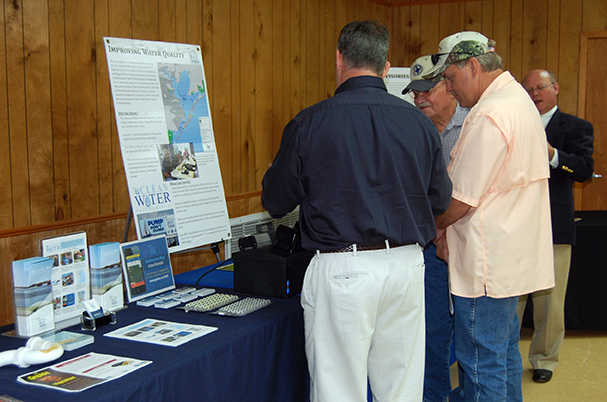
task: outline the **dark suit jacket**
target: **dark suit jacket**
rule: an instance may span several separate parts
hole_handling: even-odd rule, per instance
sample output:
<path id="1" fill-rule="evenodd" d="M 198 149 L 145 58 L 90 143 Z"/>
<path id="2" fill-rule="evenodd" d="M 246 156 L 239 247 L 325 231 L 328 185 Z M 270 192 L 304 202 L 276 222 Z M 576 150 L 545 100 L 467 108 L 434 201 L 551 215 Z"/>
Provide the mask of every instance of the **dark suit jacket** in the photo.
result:
<path id="1" fill-rule="evenodd" d="M 547 138 L 549 143 L 558 150 L 559 164 L 556 169 L 550 168 L 551 175 L 549 182 L 552 222 L 553 238 L 553 244 L 575 244 L 575 233 L 573 187 L 574 181 L 582 182 L 592 178 L 594 162 L 592 157 L 593 149 L 593 127 L 591 123 L 572 115 L 564 113 L 557 109 L 546 127 Z"/>

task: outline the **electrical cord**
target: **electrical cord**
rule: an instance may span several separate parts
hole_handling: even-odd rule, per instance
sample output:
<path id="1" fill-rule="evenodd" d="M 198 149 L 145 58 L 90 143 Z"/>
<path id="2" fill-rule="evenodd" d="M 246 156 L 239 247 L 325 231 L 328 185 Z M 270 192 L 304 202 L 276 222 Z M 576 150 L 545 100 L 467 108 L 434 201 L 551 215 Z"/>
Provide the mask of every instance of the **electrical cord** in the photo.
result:
<path id="1" fill-rule="evenodd" d="M 211 269 L 202 274 L 194 284 L 194 285 L 198 285 L 198 284 L 202 278 L 211 272 L 218 268 L 219 268 L 224 265 L 228 262 L 232 260 L 231 259 L 227 259 L 223 261 L 222 261 Z"/>

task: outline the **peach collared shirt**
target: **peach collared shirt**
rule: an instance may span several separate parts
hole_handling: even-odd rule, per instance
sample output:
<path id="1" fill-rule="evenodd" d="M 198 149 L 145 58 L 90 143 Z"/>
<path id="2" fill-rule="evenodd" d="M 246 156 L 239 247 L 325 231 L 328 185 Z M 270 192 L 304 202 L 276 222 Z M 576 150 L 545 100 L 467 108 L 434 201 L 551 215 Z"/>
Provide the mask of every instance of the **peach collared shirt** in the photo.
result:
<path id="1" fill-rule="evenodd" d="M 508 72 L 504 72 L 488 87 L 466 118 L 458 141 L 452 151 L 449 172 L 453 185 L 452 197 L 473 207 L 466 215 L 447 229 L 451 290 L 453 294 L 463 297 L 489 296 L 495 298 L 511 297 L 549 288 L 554 286 L 553 256 L 548 182 L 549 170 L 546 137 L 538 111 L 523 88 Z"/>

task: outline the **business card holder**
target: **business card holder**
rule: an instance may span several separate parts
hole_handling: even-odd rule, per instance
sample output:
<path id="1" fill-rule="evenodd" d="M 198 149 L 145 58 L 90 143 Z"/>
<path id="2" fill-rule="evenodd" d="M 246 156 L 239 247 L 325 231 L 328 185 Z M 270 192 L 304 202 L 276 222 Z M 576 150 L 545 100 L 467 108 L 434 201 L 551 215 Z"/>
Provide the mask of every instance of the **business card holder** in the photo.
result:
<path id="1" fill-rule="evenodd" d="M 93 331 L 102 326 L 110 324 L 116 324 L 117 320 L 116 312 L 108 312 L 101 316 L 97 318 L 91 317 L 87 311 L 83 311 L 81 318 L 81 329 L 88 331 Z"/>

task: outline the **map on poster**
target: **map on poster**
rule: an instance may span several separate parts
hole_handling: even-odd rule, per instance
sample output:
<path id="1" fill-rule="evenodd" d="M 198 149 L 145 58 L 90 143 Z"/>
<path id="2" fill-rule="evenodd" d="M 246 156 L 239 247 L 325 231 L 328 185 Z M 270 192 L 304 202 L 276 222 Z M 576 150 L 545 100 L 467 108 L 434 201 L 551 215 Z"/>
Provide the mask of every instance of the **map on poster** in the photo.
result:
<path id="1" fill-rule="evenodd" d="M 209 111 L 201 68 L 193 68 L 189 65 L 171 64 L 158 64 L 158 71 L 163 102 L 165 109 L 167 128 L 170 143 L 181 143 L 201 145 L 200 138 L 201 133 L 196 120 L 192 121 L 193 117 L 200 116 L 208 117 Z M 202 149 L 195 149 L 195 152 L 202 152 Z"/>
<path id="2" fill-rule="evenodd" d="M 133 215 L 139 239 L 165 234 L 170 252 L 180 251 L 230 238 L 229 220 L 215 143 L 201 52 L 199 46 L 191 45 L 105 37 L 104 40 L 117 124 Z"/>

